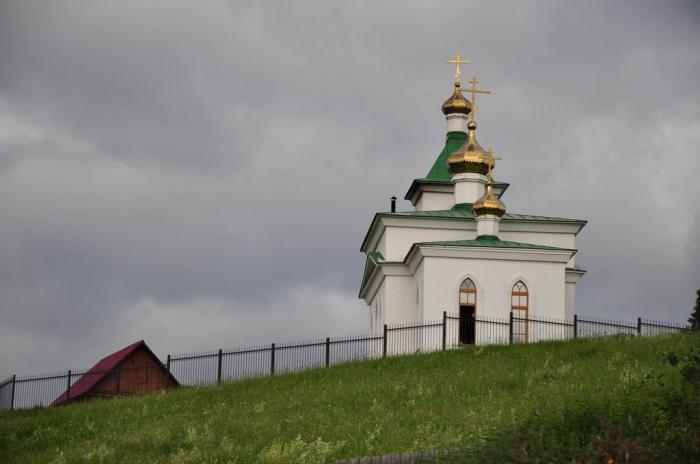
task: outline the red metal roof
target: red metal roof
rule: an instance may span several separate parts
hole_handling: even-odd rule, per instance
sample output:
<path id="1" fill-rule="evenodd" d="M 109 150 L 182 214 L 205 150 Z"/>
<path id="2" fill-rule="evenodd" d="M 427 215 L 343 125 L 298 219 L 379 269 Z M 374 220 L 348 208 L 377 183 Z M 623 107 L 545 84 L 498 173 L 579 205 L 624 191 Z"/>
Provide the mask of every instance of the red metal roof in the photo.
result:
<path id="1" fill-rule="evenodd" d="M 76 399 L 87 393 L 99 382 L 109 374 L 116 367 L 138 348 L 142 346 L 157 360 L 159 365 L 162 365 L 158 359 L 142 339 L 114 353 L 107 356 L 94 365 L 89 371 L 82 375 L 75 383 L 70 386 L 70 396 L 69 398 L 66 391 L 58 397 L 52 404 L 52 406 L 59 405 L 69 400 Z"/>

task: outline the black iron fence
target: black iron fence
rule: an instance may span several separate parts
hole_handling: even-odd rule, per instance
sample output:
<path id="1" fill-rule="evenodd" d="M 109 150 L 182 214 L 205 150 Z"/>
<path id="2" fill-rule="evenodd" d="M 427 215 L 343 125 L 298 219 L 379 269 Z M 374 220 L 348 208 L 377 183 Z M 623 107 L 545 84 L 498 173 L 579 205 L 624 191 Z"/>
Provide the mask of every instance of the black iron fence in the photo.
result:
<path id="1" fill-rule="evenodd" d="M 637 319 L 636 323 L 595 318 L 574 316 L 573 320 L 562 320 L 550 318 L 520 318 L 511 313 L 509 319 L 483 317 L 463 318 L 444 312 L 442 320 L 413 322 L 383 326 L 383 333 L 360 336 L 330 338 L 256 346 L 168 356 L 163 366 L 150 367 L 116 368 L 105 373 L 91 370 L 70 371 L 48 375 L 14 376 L 0 382 L 0 409 L 17 409 L 62 404 L 81 398 L 136 394 L 164 389 L 175 385 L 198 386 L 214 385 L 219 383 L 326 367 L 359 360 L 437 351 L 477 345 L 512 344 L 624 334 L 638 336 L 647 336 L 679 332 L 689 329 L 684 324 Z"/>
<path id="2" fill-rule="evenodd" d="M 0 409 L 15 409 L 64 404 L 76 400 L 99 397 L 125 396 L 163 390 L 171 386 L 178 385 L 178 381 L 173 377 L 168 378 L 163 368 L 157 365 L 128 367 L 118 366 L 110 370 L 97 370 L 93 369 L 75 370 L 52 374 L 21 376 L 14 375 L 0 383 Z"/>

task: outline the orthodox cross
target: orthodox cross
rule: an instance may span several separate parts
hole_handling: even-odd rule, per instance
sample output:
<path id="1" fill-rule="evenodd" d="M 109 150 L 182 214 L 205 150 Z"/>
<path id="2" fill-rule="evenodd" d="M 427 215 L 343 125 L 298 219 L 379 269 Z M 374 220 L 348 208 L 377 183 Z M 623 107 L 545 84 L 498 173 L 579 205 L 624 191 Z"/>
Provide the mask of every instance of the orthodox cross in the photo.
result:
<path id="1" fill-rule="evenodd" d="M 487 178 L 489 182 L 492 182 L 492 172 L 495 166 L 495 161 L 504 159 L 501 157 L 494 156 L 494 150 L 490 147 L 487 151 L 485 159 L 488 166 Z"/>
<path id="2" fill-rule="evenodd" d="M 453 60 L 449 60 L 447 64 L 455 64 L 456 66 L 456 71 L 454 76 L 455 82 L 459 82 L 461 77 L 462 72 L 461 71 L 461 64 L 467 64 L 471 62 L 468 60 L 463 60 L 464 57 L 458 52 Z"/>
<path id="3" fill-rule="evenodd" d="M 475 75 L 469 82 L 471 84 L 471 88 L 462 90 L 464 92 L 470 92 L 472 95 L 472 109 L 470 115 L 470 120 L 474 121 L 474 117 L 477 109 L 476 100 L 476 93 L 487 94 L 491 94 L 490 90 L 477 89 L 477 85 L 479 82 Z"/>

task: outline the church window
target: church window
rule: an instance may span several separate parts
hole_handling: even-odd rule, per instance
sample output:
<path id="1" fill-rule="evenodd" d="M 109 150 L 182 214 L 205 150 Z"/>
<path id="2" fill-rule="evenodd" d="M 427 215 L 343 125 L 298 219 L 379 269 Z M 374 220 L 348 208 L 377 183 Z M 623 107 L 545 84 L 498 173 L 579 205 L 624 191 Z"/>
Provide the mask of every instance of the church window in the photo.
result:
<path id="1" fill-rule="evenodd" d="M 465 345 L 473 345 L 476 341 L 476 302 L 477 290 L 475 284 L 471 279 L 467 278 L 461 283 L 459 291 L 459 343 Z"/>
<path id="2" fill-rule="evenodd" d="M 467 278 L 462 283 L 459 290 L 460 296 L 460 305 L 476 305 L 476 288 L 474 283 L 471 279 Z"/>
<path id="3" fill-rule="evenodd" d="M 514 318 L 513 325 L 513 341 L 517 343 L 523 343 L 527 342 L 528 336 L 528 321 L 527 323 L 529 304 L 529 293 L 527 287 L 522 281 L 518 281 L 513 287 L 512 291 L 511 306 L 511 310 Z"/>

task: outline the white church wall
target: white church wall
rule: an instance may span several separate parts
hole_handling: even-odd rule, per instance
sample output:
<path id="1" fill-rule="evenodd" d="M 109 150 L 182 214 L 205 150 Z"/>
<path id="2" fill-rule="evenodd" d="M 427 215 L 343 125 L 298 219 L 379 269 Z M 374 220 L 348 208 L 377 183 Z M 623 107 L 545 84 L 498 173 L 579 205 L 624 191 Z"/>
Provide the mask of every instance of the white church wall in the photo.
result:
<path id="1" fill-rule="evenodd" d="M 485 214 L 477 219 L 477 236 L 496 236 L 500 234 L 498 234 L 500 219 L 500 217 L 492 214 Z"/>
<path id="2" fill-rule="evenodd" d="M 565 316 L 567 320 L 572 320 L 575 312 L 575 291 L 576 283 L 572 282 L 566 282 L 566 311 Z"/>
<path id="3" fill-rule="evenodd" d="M 388 226 L 384 233 L 385 239 L 385 248 L 386 252 L 385 259 L 389 261 L 403 261 L 406 255 L 414 243 L 433 241 L 445 241 L 475 239 L 477 230 L 455 229 L 419 228 L 415 227 L 394 227 Z"/>
<path id="4" fill-rule="evenodd" d="M 390 260 L 387 257 L 386 236 L 386 229 L 382 234 L 378 242 L 375 250 L 374 251 L 380 252 L 385 259 Z"/>
<path id="5" fill-rule="evenodd" d="M 421 195 L 415 206 L 416 211 L 429 211 L 450 210 L 454 205 L 454 194 L 451 192 L 444 193 L 438 192 L 424 192 Z"/>
<path id="6" fill-rule="evenodd" d="M 385 277 L 384 284 L 386 301 L 391 303 L 386 306 L 386 312 L 383 324 L 395 324 L 413 320 L 417 320 L 416 299 L 417 289 L 416 291 L 415 276 L 404 276 L 390 275 Z"/>
<path id="7" fill-rule="evenodd" d="M 442 332 L 441 327 L 432 328 L 432 332 L 423 326 L 425 319 L 422 312 L 424 297 L 422 278 L 424 272 L 423 263 L 420 263 L 412 276 L 387 276 L 385 280 L 387 284 L 387 298 L 393 298 L 387 309 L 387 316 L 386 323 L 390 325 L 400 324 L 404 328 L 391 330 L 387 342 L 387 349 L 390 354 L 408 354 L 434 351 L 441 346 L 441 338 L 437 336 Z M 414 329 L 410 327 L 416 322 L 419 326 Z"/>
<path id="8" fill-rule="evenodd" d="M 386 289 L 385 287 L 386 279 L 380 285 L 369 304 L 370 318 L 370 332 L 373 334 L 382 333 L 386 314 L 386 309 L 385 305 L 386 299 Z"/>
<path id="9" fill-rule="evenodd" d="M 434 257 L 425 257 L 424 262 L 424 276 L 423 280 L 424 296 L 423 308 L 424 318 L 430 320 L 442 318 L 443 311 L 454 314 L 459 312 L 459 286 L 466 277 L 472 278 L 477 288 L 477 317 L 481 316 L 508 319 L 511 308 L 511 298 L 512 286 L 519 280 L 524 280 L 530 293 L 529 312 L 530 317 L 547 317 L 564 318 L 566 302 L 565 293 L 565 272 L 563 263 L 469 259 Z"/>
<path id="10" fill-rule="evenodd" d="M 500 236 L 501 240 L 515 241 L 525 243 L 574 249 L 575 247 L 575 235 L 562 233 L 546 233 L 530 232 L 504 231 L 501 227 Z"/>
<path id="11" fill-rule="evenodd" d="M 447 115 L 446 114 L 447 126 L 447 132 L 467 132 L 467 122 L 468 118 L 465 114 L 457 113 L 452 113 Z"/>
<path id="12" fill-rule="evenodd" d="M 486 182 L 487 182 L 486 176 L 480 174 L 470 173 L 462 173 L 453 175 L 454 189 L 454 203 L 474 203 L 484 194 Z"/>
<path id="13" fill-rule="evenodd" d="M 402 261 L 410 248 L 415 242 L 472 239 L 476 237 L 476 221 L 451 221 L 423 219 L 414 221 L 400 220 L 394 224 L 388 224 L 381 228 L 379 234 L 374 245 L 370 245 L 370 249 L 380 251 L 385 258 L 390 261 Z M 509 220 L 502 220 L 499 226 L 499 237 L 504 240 L 567 248 L 575 248 L 576 227 L 559 224 L 514 222 Z M 573 258 L 567 267 L 574 267 Z"/>
<path id="14" fill-rule="evenodd" d="M 383 331 L 383 327 L 386 310 L 386 301 L 384 282 L 382 282 L 371 300 L 368 304 L 370 319 L 370 334 L 381 334 Z M 369 356 L 377 358 L 382 356 L 382 348 L 373 342 L 369 347 Z"/>
<path id="15" fill-rule="evenodd" d="M 504 231 L 502 226 L 499 235 L 502 240 L 511 241 L 564 248 L 575 249 L 575 234 L 559 233 L 527 232 L 509 231 Z M 574 263 L 575 257 L 572 257 L 567 264 L 567 267 L 573 267 Z"/>
<path id="16" fill-rule="evenodd" d="M 425 262 L 421 261 L 414 274 L 414 284 L 416 288 L 417 296 L 415 312 L 415 320 L 426 320 L 424 310 L 425 293 L 424 284 L 424 263 Z"/>

